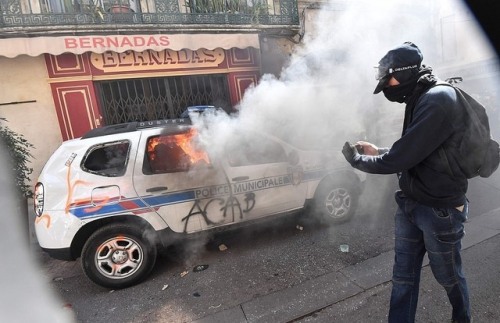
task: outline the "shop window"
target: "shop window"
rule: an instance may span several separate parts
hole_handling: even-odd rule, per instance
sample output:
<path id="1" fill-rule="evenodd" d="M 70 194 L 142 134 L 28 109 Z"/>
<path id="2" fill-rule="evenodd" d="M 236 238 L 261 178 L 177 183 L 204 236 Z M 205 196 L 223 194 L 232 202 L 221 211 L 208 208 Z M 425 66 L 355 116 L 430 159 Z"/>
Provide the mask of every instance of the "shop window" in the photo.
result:
<path id="1" fill-rule="evenodd" d="M 184 172 L 197 167 L 203 167 L 210 166 L 210 161 L 206 152 L 196 147 L 193 141 L 194 131 L 170 135 L 155 136 L 148 139 L 147 148 L 143 171 L 146 174 L 156 174 L 167 173 Z"/>
<path id="2" fill-rule="evenodd" d="M 125 174 L 128 158 L 130 143 L 127 141 L 122 141 L 118 142 L 113 142 L 91 147 L 82 162 L 82 170 L 98 175 L 110 177 L 117 177 Z"/>
<path id="3" fill-rule="evenodd" d="M 212 105 L 221 108 L 227 112 L 232 112 L 229 97 L 229 89 L 226 75 L 221 74 L 201 75 L 125 80 L 116 80 L 95 82 L 103 118 L 104 125 L 109 125 L 135 121 L 147 121 L 179 118 L 184 110 L 189 106 L 202 105 Z"/>

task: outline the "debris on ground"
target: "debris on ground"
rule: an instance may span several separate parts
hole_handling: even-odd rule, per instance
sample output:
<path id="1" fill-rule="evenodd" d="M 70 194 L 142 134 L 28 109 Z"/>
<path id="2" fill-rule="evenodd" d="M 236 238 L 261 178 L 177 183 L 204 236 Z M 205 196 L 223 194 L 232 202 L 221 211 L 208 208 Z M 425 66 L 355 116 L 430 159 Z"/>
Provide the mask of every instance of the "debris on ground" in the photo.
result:
<path id="1" fill-rule="evenodd" d="M 165 284 L 162 289 L 162 291 L 168 288 L 170 286 L 167 284 Z"/>
<path id="2" fill-rule="evenodd" d="M 183 277 L 188 274 L 188 271 L 185 271 L 181 273 L 180 276 L 181 277 Z"/>
<path id="3" fill-rule="evenodd" d="M 224 251 L 228 249 L 226 245 L 222 244 L 221 245 L 220 243 L 219 248 L 220 251 Z"/>
<path id="4" fill-rule="evenodd" d="M 297 229 L 302 231 L 303 229 L 303 227 L 299 225 L 297 225 L 296 228 Z"/>
<path id="5" fill-rule="evenodd" d="M 208 268 L 210 266 L 208 265 L 198 265 L 193 268 L 193 272 L 199 272 L 204 270 Z"/>
<path id="6" fill-rule="evenodd" d="M 345 244 L 340 245 L 340 248 L 339 248 L 341 252 L 345 253 L 349 252 L 349 245 Z"/>
<path id="7" fill-rule="evenodd" d="M 210 306 L 209 309 L 215 309 L 219 308 L 222 304 L 220 304 L 216 306 Z"/>

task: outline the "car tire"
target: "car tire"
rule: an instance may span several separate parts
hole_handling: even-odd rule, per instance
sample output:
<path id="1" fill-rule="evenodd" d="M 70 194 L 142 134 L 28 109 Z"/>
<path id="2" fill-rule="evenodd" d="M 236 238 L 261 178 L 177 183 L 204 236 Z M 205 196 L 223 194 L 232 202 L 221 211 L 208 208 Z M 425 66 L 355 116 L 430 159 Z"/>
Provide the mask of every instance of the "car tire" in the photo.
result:
<path id="1" fill-rule="evenodd" d="M 320 183 L 316 191 L 313 204 L 313 213 L 323 222 L 331 224 L 336 224 L 345 222 L 351 219 L 356 210 L 359 199 L 359 194 L 352 182 L 345 179 L 326 179 Z"/>
<path id="2" fill-rule="evenodd" d="M 93 233 L 86 242 L 82 251 L 82 268 L 87 277 L 95 283 L 101 286 L 114 289 L 119 289 L 135 285 L 147 277 L 155 265 L 157 253 L 156 245 L 144 233 L 149 231 L 142 230 L 136 225 L 122 223 L 105 226 Z"/>

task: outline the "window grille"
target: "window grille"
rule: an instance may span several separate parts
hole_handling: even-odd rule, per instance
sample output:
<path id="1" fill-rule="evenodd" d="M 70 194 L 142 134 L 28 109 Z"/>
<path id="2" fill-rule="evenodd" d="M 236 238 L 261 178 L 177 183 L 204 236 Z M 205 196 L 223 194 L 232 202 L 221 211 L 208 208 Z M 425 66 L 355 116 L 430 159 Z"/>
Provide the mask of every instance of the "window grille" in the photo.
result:
<path id="1" fill-rule="evenodd" d="M 231 113 L 231 109 L 226 75 L 222 74 L 208 75 L 180 76 L 173 77 L 103 81 L 95 82 L 96 89 L 99 100 L 104 125 L 109 125 L 135 121 L 146 121 L 179 118 L 182 113 L 188 106 L 201 105 L 213 105 Z"/>

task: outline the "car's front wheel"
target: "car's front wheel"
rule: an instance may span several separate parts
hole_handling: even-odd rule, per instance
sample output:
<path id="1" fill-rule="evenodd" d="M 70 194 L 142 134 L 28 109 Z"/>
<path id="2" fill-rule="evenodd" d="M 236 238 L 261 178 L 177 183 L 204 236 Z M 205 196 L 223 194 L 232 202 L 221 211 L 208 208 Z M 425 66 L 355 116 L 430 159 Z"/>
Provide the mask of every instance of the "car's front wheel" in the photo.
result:
<path id="1" fill-rule="evenodd" d="M 116 289 L 124 288 L 137 284 L 147 276 L 153 268 L 156 261 L 157 251 L 155 244 L 149 239 L 139 227 L 131 224 L 119 223 L 121 224 L 112 224 L 101 228 L 92 234 L 85 244 L 82 251 L 82 267 L 85 274 L 95 283 L 104 287 Z"/>
<path id="2" fill-rule="evenodd" d="M 313 212 L 322 220 L 328 223 L 340 223 L 348 221 L 352 217 L 356 210 L 359 198 L 359 193 L 354 184 L 345 179 L 329 179 L 323 181 L 318 187 L 314 199 L 314 204 Z"/>

